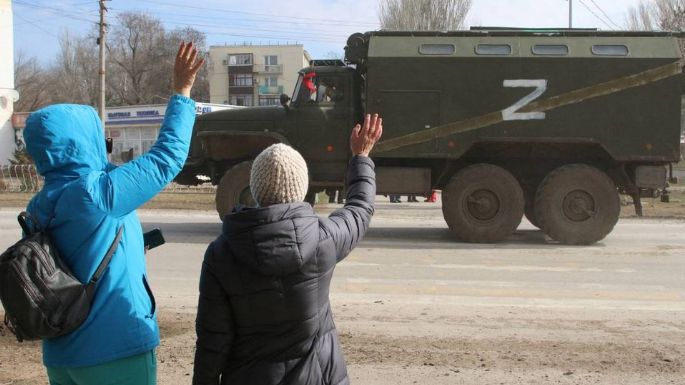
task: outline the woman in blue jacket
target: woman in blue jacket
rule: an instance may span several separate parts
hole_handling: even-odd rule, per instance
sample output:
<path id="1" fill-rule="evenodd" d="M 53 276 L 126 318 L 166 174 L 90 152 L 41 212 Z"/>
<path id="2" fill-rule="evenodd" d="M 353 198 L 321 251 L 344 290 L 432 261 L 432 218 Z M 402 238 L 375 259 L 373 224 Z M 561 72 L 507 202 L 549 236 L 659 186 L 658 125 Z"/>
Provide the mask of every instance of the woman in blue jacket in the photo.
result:
<path id="1" fill-rule="evenodd" d="M 27 148 L 45 182 L 43 189 L 35 195 L 28 205 L 27 211 L 48 229 L 61 257 L 80 281 L 88 282 L 112 242 L 119 227 L 123 225 L 123 234 L 117 250 L 97 286 L 89 316 L 79 329 L 64 336 L 43 341 L 43 359 L 51 385 L 131 384 L 143 385 L 156 383 L 156 359 L 154 349 L 159 343 L 159 333 L 155 310 L 155 302 L 146 278 L 145 258 L 141 224 L 135 210 L 162 190 L 179 172 L 187 156 L 195 115 L 195 103 L 189 96 L 197 72 L 203 63 L 192 44 L 182 43 L 177 54 L 174 69 L 174 95 L 170 98 L 157 141 L 147 153 L 119 167 L 108 163 L 102 124 L 93 108 L 89 106 L 64 104 L 47 107 L 30 114 L 24 133 Z"/>

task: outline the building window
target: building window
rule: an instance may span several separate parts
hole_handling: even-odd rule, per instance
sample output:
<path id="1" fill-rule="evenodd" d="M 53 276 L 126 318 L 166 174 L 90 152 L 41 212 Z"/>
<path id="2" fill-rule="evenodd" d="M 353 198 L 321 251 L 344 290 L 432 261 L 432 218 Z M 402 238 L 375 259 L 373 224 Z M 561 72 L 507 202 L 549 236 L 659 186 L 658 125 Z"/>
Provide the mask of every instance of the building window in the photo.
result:
<path id="1" fill-rule="evenodd" d="M 259 99 L 259 105 L 262 106 L 268 106 L 279 105 L 280 103 L 280 99 L 279 97 L 267 96 L 260 96 Z"/>
<path id="2" fill-rule="evenodd" d="M 252 106 L 253 104 L 253 99 L 252 95 L 231 95 L 230 98 L 230 104 L 234 105 L 243 106 Z"/>
<path id="3" fill-rule="evenodd" d="M 512 47 L 508 44 L 478 44 L 475 49 L 476 54 L 481 55 L 511 55 L 512 51 Z"/>
<path id="4" fill-rule="evenodd" d="M 265 65 L 278 65 L 278 59 L 277 55 L 267 55 L 264 57 Z"/>
<path id="5" fill-rule="evenodd" d="M 253 84 L 253 78 L 252 74 L 234 74 L 230 76 L 230 81 L 229 86 L 245 87 L 252 86 Z"/>
<path id="6" fill-rule="evenodd" d="M 227 63 L 231 66 L 244 65 L 252 65 L 252 55 L 250 54 L 237 54 L 235 55 L 229 55 L 229 63 Z"/>
<path id="7" fill-rule="evenodd" d="M 278 77 L 276 76 L 266 76 L 264 80 L 264 85 L 268 87 L 277 87 L 278 85 Z"/>
<path id="8" fill-rule="evenodd" d="M 279 73 L 282 71 L 282 67 L 278 62 L 278 56 L 276 55 L 265 55 L 264 58 L 264 72 Z"/>

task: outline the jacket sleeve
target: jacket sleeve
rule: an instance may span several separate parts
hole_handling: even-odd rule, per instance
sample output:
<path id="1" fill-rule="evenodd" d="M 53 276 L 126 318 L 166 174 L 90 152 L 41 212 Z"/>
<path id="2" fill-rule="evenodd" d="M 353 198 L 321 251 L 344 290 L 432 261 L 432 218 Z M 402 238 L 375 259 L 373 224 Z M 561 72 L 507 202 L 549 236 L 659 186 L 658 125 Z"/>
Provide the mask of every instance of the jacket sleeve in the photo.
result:
<path id="1" fill-rule="evenodd" d="M 370 157 L 354 156 L 349 162 L 347 174 L 347 188 L 346 201 L 344 207 L 331 213 L 328 218 L 321 219 L 320 224 L 324 237 L 330 237 L 335 245 L 337 261 L 340 261 L 347 256 L 363 237 L 368 229 L 374 210 L 374 203 L 376 191 L 374 164 Z"/>
<path id="2" fill-rule="evenodd" d="M 167 106 L 165 117 L 156 142 L 149 151 L 137 158 L 108 172 L 101 174 L 98 181 L 95 185 L 100 191 L 90 192 L 97 204 L 105 211 L 115 216 L 122 216 L 134 210 L 149 200 L 162 190 L 180 171 L 187 158 L 195 115 L 195 104 L 193 100 L 187 97 L 176 94 L 171 97 Z"/>
<path id="3" fill-rule="evenodd" d="M 196 322 L 196 332 L 197 336 L 193 380 L 192 385 L 205 385 L 209 384 L 216 385 L 220 384 L 220 376 L 229 356 L 234 336 L 234 330 L 233 319 L 229 301 L 212 268 L 208 261 L 211 257 L 212 249 L 211 244 L 205 255 L 205 261 L 203 262 L 200 280 L 200 291 Z"/>

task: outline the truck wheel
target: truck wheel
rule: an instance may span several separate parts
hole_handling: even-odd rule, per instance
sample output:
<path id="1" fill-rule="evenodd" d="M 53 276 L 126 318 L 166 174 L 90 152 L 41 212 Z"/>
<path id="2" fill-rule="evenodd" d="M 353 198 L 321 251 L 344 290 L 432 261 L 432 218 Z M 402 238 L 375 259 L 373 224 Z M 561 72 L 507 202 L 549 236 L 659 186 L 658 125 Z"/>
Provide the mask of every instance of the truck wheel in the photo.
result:
<path id="1" fill-rule="evenodd" d="M 617 189 L 613 182 L 604 172 L 585 164 L 572 164 L 558 168 L 546 176 L 536 194 L 535 207 L 536 216 L 544 232 L 553 239 L 566 244 L 581 245 L 594 243 L 604 238 L 613 228 L 617 222 L 620 211 L 620 203 Z"/>
<path id="2" fill-rule="evenodd" d="M 248 206 L 255 206 L 257 205 L 251 193 L 249 184 L 252 161 L 246 161 L 238 164 L 226 171 L 217 187 L 215 199 L 217 212 L 222 220 L 224 216 L 232 212 L 232 211 L 237 204 L 242 204 Z"/>
<path id="3" fill-rule="evenodd" d="M 524 207 L 524 198 L 522 190 L 517 180 L 507 171 L 498 166 L 487 164 L 476 164 L 463 169 L 453 176 L 443 191 L 442 204 L 443 215 L 450 229 L 463 241 L 477 243 L 494 243 L 506 239 L 519 225 L 523 215 Z"/>

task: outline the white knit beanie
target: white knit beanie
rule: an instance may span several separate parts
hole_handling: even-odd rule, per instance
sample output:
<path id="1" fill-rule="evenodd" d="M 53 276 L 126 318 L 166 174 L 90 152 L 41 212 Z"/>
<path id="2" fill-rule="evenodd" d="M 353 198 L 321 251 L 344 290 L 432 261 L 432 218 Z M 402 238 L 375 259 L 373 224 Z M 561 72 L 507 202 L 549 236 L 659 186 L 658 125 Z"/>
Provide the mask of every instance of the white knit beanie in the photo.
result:
<path id="1" fill-rule="evenodd" d="M 263 207 L 274 204 L 300 202 L 304 200 L 308 189 L 308 172 L 306 163 L 299 152 L 287 145 L 279 143 L 270 146 L 261 152 L 255 159 L 251 167 L 250 180 L 250 187 L 252 195 L 259 205 Z"/>

